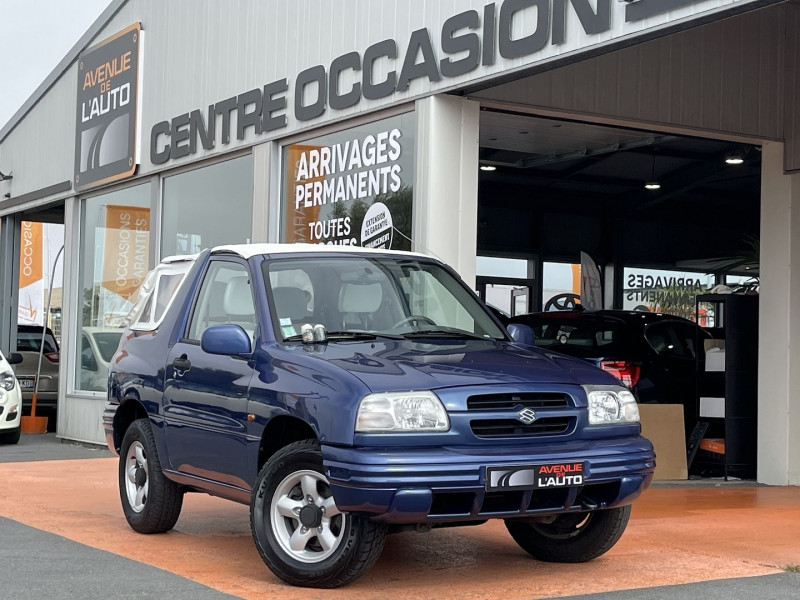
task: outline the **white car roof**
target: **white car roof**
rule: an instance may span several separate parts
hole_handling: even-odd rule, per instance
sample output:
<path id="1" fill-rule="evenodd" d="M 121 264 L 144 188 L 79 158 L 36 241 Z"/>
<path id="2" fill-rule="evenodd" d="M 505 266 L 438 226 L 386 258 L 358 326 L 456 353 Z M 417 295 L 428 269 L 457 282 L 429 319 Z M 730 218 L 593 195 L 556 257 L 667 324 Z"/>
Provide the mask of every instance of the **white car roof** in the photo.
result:
<path id="1" fill-rule="evenodd" d="M 332 245 L 301 243 L 254 243 L 250 244 L 224 245 L 215 247 L 211 250 L 211 254 L 226 253 L 234 253 L 246 259 L 253 256 L 265 254 L 310 253 L 318 253 L 322 252 L 334 254 L 339 253 L 374 255 L 395 255 L 414 256 L 428 258 L 423 254 L 414 252 L 365 248 L 358 246 Z"/>

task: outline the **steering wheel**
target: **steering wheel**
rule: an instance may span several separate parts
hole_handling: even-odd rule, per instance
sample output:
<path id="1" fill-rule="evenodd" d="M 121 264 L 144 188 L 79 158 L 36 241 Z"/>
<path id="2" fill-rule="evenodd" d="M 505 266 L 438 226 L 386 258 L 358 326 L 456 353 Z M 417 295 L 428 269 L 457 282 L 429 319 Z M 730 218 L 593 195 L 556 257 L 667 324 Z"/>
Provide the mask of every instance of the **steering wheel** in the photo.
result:
<path id="1" fill-rule="evenodd" d="M 544 307 L 544 311 L 559 310 L 570 310 L 574 309 L 577 303 L 576 301 L 580 299 L 580 295 L 569 293 L 563 293 L 555 296 L 548 300 Z"/>
<path id="2" fill-rule="evenodd" d="M 437 326 L 437 323 L 431 319 L 425 316 L 421 315 L 410 315 L 403 318 L 393 325 L 392 330 L 406 324 L 413 324 L 426 323 L 433 326 Z"/>

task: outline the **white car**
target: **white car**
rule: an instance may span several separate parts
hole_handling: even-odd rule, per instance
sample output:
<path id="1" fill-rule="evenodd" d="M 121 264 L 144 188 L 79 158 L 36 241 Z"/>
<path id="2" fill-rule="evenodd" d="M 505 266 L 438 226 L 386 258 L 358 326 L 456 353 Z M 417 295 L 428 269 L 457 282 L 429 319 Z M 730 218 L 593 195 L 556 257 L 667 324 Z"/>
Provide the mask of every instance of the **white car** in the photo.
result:
<path id="1" fill-rule="evenodd" d="M 20 440 L 22 405 L 22 396 L 20 387 L 10 364 L 17 364 L 22 361 L 22 357 L 17 353 L 11 353 L 7 359 L 0 352 L 0 444 L 15 444 Z"/>
<path id="2" fill-rule="evenodd" d="M 118 328 L 84 327 L 82 331 L 81 360 L 81 369 L 80 386 L 82 390 L 106 392 L 110 360 L 117 349 L 123 330 Z"/>

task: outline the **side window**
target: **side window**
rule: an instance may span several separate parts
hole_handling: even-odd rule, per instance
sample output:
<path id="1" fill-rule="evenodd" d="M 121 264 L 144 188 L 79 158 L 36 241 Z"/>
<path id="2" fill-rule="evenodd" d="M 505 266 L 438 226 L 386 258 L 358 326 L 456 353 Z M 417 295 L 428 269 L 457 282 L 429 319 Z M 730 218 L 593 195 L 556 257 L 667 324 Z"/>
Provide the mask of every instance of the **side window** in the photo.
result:
<path id="1" fill-rule="evenodd" d="M 686 342 L 685 335 L 680 335 L 686 331 L 681 323 L 671 322 L 664 322 L 651 325 L 645 329 L 645 338 L 654 350 L 661 355 L 689 358 L 694 358 L 694 346 L 693 335 L 691 346 L 687 346 Z"/>
<path id="2" fill-rule="evenodd" d="M 154 296 L 155 298 L 155 311 L 153 317 L 153 321 L 160 322 L 170 302 L 183 278 L 183 274 L 164 273 L 159 276 Z"/>
<path id="3" fill-rule="evenodd" d="M 703 347 L 704 339 L 711 337 L 705 331 L 693 325 L 682 323 L 676 323 L 675 328 L 676 334 L 684 347 L 688 357 L 695 358 L 705 352 Z"/>
<path id="4" fill-rule="evenodd" d="M 91 345 L 86 335 L 82 335 L 81 350 L 81 368 L 91 371 L 98 371 L 98 366 Z"/>
<path id="5" fill-rule="evenodd" d="M 199 341 L 204 331 L 212 325 L 229 323 L 239 325 L 245 329 L 253 342 L 255 338 L 256 314 L 249 272 L 244 264 L 227 261 L 212 261 L 209 266 L 197 295 L 194 308 L 188 329 L 187 338 Z"/>

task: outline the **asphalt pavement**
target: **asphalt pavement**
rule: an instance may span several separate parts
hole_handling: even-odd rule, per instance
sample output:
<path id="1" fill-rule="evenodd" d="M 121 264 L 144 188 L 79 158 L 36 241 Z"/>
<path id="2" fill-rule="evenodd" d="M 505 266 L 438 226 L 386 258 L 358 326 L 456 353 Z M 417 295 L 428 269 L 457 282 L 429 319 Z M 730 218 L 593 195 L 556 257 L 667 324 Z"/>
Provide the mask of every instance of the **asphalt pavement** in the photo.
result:
<path id="1" fill-rule="evenodd" d="M 240 597 L 224 593 L 190 579 L 118 554 L 98 549 L 0 516 L 0 598 L 12 600 L 162 599 L 213 600 Z M 788 571 L 769 575 L 708 581 L 697 583 L 635 589 L 585 595 L 562 595 L 573 600 L 737 600 L 786 600 L 800 597 L 800 573 Z M 24 435 L 17 446 L 0 446 L 0 463 L 71 459 L 108 458 L 112 456 L 106 447 L 63 442 L 53 434 Z M 290 593 L 291 597 L 324 598 L 350 598 L 345 589 L 336 591 L 311 590 L 305 595 L 299 590 Z M 485 589 L 475 589 L 470 598 L 500 598 L 488 582 Z M 428 594 L 422 593 L 420 598 L 434 598 L 440 595 L 436 587 L 437 576 L 432 576 Z M 614 566 L 622 571 L 637 570 L 637 564 L 620 564 Z M 642 584 L 647 586 L 648 574 L 645 570 L 641 575 Z M 543 597 L 531 589 L 530 599 Z M 0 478 L 0 493 L 4 483 Z M 565 594 L 571 591 L 566 584 Z"/>

